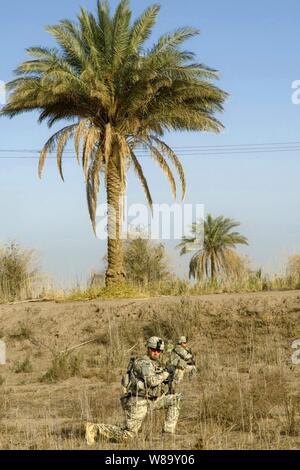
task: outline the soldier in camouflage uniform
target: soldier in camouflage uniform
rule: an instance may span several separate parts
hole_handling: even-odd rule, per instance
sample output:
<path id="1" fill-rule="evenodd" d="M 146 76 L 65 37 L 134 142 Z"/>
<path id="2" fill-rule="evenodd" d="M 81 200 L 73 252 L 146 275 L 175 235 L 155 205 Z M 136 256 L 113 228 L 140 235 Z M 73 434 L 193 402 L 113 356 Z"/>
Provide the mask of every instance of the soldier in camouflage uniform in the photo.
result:
<path id="1" fill-rule="evenodd" d="M 121 398 L 121 402 L 125 415 L 125 421 L 123 426 L 87 423 L 86 428 L 86 440 L 89 445 L 94 444 L 95 438 L 99 435 L 107 439 L 117 441 L 124 441 L 136 436 L 148 412 L 160 409 L 167 409 L 162 433 L 174 434 L 179 414 L 180 403 L 181 395 L 173 393 L 171 385 L 171 377 L 172 370 L 168 371 L 161 368 L 159 360 L 161 353 L 164 348 L 164 341 L 157 337 L 150 337 L 147 342 L 147 355 L 139 358 L 132 358 L 128 367 L 127 373 L 123 378 L 122 383 L 125 393 Z"/>
<path id="2" fill-rule="evenodd" d="M 182 336 L 178 339 L 176 347 L 172 350 L 171 355 L 170 363 L 176 367 L 175 378 L 175 383 L 178 384 L 183 380 L 184 374 L 185 372 L 189 372 L 190 375 L 193 375 L 197 370 L 194 359 L 192 351 L 188 348 L 187 341 L 187 336 Z"/>

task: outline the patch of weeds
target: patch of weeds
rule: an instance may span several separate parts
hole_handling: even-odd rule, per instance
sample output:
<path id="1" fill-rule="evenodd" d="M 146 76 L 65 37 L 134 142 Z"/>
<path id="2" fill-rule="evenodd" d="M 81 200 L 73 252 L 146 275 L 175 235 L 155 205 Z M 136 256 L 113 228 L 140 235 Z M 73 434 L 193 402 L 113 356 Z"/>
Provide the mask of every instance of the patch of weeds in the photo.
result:
<path id="1" fill-rule="evenodd" d="M 199 416 L 201 420 L 209 420 L 224 426 L 232 426 L 234 430 L 248 432 L 251 430 L 255 432 L 261 419 L 265 419 L 269 417 L 273 407 L 284 405 L 285 399 L 287 392 L 286 384 L 281 375 L 280 370 L 271 371 L 265 370 L 262 371 L 258 370 L 251 379 L 243 382 L 238 379 L 232 379 L 228 380 L 224 383 L 220 383 L 217 389 L 211 390 L 209 394 L 205 393 L 202 399 L 199 403 Z M 294 424 L 294 410 L 290 407 L 287 419 L 287 426 L 289 430 L 293 430 Z"/>
<path id="2" fill-rule="evenodd" d="M 41 350 L 39 350 L 35 352 L 34 355 L 35 358 L 41 358 L 43 355 L 43 351 Z"/>
<path id="3" fill-rule="evenodd" d="M 298 411 L 299 413 L 299 404 L 297 407 L 297 401 L 293 397 L 285 396 L 284 399 L 284 407 L 285 425 L 283 431 L 280 433 L 290 436 L 298 436 L 299 434 L 299 425 L 296 421 L 296 415 Z"/>
<path id="4" fill-rule="evenodd" d="M 133 284 L 128 282 L 114 285 L 109 287 L 103 287 L 99 288 L 95 287 L 91 287 L 85 290 L 78 289 L 74 289 L 66 298 L 67 301 L 75 301 L 91 299 L 103 299 L 126 298 L 140 298 L 147 297 L 150 293 L 141 291 L 141 289 Z"/>
<path id="5" fill-rule="evenodd" d="M 52 383 L 63 380 L 67 379 L 74 376 L 79 376 L 82 374 L 83 364 L 83 357 L 80 355 L 71 355 L 67 353 L 55 354 L 52 361 L 52 365 L 40 379 L 41 382 Z"/>
<path id="6" fill-rule="evenodd" d="M 95 326 L 94 326 L 90 324 L 86 326 L 81 330 L 85 333 L 92 334 L 95 332 Z"/>
<path id="7" fill-rule="evenodd" d="M 1 386 L 5 383 L 5 379 L 1 374 L 0 376 L 0 386 Z"/>
<path id="8" fill-rule="evenodd" d="M 182 299 L 180 302 L 173 304 L 162 306 L 159 311 L 154 311 L 151 317 L 151 321 L 144 326 L 143 329 L 144 337 L 146 338 L 150 336 L 158 336 L 166 338 L 174 342 L 176 339 L 184 333 L 186 336 L 191 337 L 201 329 L 201 307 L 200 305 L 188 300 Z"/>
<path id="9" fill-rule="evenodd" d="M 102 363 L 102 357 L 98 355 L 94 355 L 94 356 L 87 359 L 87 365 L 90 367 L 96 368 L 101 367 Z"/>
<path id="10" fill-rule="evenodd" d="M 29 357 L 26 357 L 24 361 L 19 361 L 15 363 L 13 367 L 13 371 L 16 373 L 30 373 L 33 371 L 33 367 Z"/>
<path id="11" fill-rule="evenodd" d="M 19 322 L 19 329 L 16 333 L 10 334 L 10 338 L 20 340 L 25 339 L 29 339 L 32 337 L 33 333 L 32 327 L 31 326 L 29 322 Z"/>
<path id="12" fill-rule="evenodd" d="M 0 396 L 0 419 L 5 417 L 7 410 L 9 406 L 9 398 L 4 392 L 4 394 Z"/>

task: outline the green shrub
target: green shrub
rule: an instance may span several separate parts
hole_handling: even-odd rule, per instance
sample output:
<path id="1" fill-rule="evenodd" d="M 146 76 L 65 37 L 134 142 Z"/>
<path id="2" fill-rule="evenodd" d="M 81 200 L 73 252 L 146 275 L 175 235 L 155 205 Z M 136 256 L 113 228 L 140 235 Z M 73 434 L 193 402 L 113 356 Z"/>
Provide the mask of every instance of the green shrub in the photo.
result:
<path id="1" fill-rule="evenodd" d="M 25 360 L 16 362 L 14 366 L 13 367 L 13 371 L 16 373 L 30 373 L 33 371 L 33 367 L 29 358 L 30 357 L 26 357 Z"/>
<path id="2" fill-rule="evenodd" d="M 68 353 L 60 353 L 54 355 L 51 366 L 45 374 L 41 377 L 41 381 L 49 383 L 65 380 L 71 377 L 81 375 L 82 371 L 83 361 L 83 357 L 80 355 L 72 355 Z"/>

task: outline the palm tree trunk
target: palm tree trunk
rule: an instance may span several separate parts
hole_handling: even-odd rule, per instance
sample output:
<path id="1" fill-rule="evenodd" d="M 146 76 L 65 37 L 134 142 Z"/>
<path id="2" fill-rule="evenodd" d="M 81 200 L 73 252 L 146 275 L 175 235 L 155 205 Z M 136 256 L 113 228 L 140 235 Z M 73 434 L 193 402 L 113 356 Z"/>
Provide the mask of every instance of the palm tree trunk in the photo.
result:
<path id="1" fill-rule="evenodd" d="M 105 280 L 106 286 L 112 285 L 124 282 L 125 278 L 123 246 L 121 235 L 122 231 L 121 208 L 121 184 L 119 172 L 115 160 L 113 152 L 108 163 L 106 185 L 108 209 L 108 249 L 107 247 L 108 255 L 107 257 L 108 261 L 108 267 L 105 276 Z"/>
<path id="2" fill-rule="evenodd" d="M 211 281 L 213 285 L 215 278 L 215 261 L 213 253 L 211 256 Z"/>

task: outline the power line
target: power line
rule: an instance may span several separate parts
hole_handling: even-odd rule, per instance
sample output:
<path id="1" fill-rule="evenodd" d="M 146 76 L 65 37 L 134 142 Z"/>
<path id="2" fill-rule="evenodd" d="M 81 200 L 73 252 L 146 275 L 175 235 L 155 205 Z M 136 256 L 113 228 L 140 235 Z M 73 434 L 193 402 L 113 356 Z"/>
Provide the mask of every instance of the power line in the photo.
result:
<path id="1" fill-rule="evenodd" d="M 174 146 L 171 147 L 175 150 L 194 150 L 201 149 L 205 150 L 210 149 L 223 149 L 252 147 L 259 147 L 257 148 L 269 146 L 273 147 L 300 146 L 300 141 L 295 141 L 293 142 L 282 142 L 257 143 L 236 144 L 216 145 L 212 145 L 204 146 L 206 145 Z M 0 149 L 0 152 L 23 152 L 38 153 L 42 150 L 38 149 Z M 139 151 L 148 150 L 141 147 L 136 147 Z M 65 152 L 75 152 L 71 149 L 65 149 Z M 55 153 L 53 150 L 48 153 Z"/>
<path id="2" fill-rule="evenodd" d="M 233 148 L 239 149 L 239 148 L 243 149 L 249 147 L 253 149 L 256 148 L 264 148 L 268 147 L 275 148 L 284 148 L 293 146 L 300 147 L 300 141 L 296 141 L 294 142 L 283 142 L 269 143 L 253 144 L 255 143 L 247 144 L 237 144 L 217 145 L 213 145 L 205 146 L 201 145 L 189 146 L 172 146 L 173 149 L 178 151 L 193 150 L 197 151 L 198 150 L 229 150 Z M 42 150 L 38 149 L 0 149 L 0 152 L 11 152 L 34 153 L 38 153 Z M 148 151 L 146 148 L 140 147 L 135 148 L 140 152 Z M 65 149 L 64 152 L 70 152 L 74 153 L 74 150 L 70 149 Z M 51 151 L 48 153 L 56 153 L 55 151 Z"/>
<path id="3" fill-rule="evenodd" d="M 205 146 L 174 146 L 172 148 L 179 157 L 189 157 L 194 156 L 198 157 L 217 156 L 226 156 L 241 154 L 264 154 L 273 152 L 274 153 L 296 152 L 300 151 L 300 142 L 279 142 L 277 143 L 247 144 L 217 145 Z M 0 159 L 38 159 L 39 157 L 40 150 L 28 149 L 0 149 Z M 150 156 L 150 152 L 144 148 L 136 148 L 136 155 L 139 157 L 146 157 Z M 67 149 L 64 151 L 65 159 L 74 159 L 76 153 L 71 149 Z M 53 152 L 49 152 L 49 159 L 56 159 L 54 150 Z M 2 154 L 29 154 L 28 156 L 20 155 L 12 155 L 8 156 Z"/>

